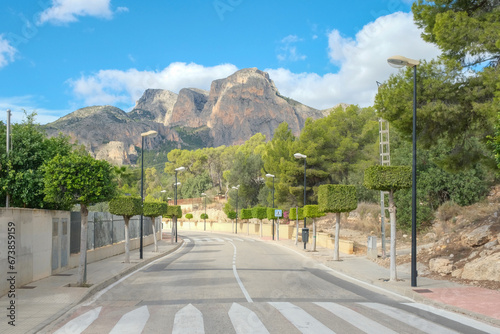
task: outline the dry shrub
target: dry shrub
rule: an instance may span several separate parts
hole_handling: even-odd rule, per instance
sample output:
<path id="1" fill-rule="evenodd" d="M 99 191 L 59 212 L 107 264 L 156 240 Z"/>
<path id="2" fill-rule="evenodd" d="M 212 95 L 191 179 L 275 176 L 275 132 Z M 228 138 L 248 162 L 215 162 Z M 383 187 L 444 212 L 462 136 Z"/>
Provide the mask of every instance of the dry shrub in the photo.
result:
<path id="1" fill-rule="evenodd" d="M 448 201 L 446 202 L 440 206 L 436 212 L 436 218 L 444 222 L 446 222 L 461 214 L 462 208 L 457 204 L 452 201 Z"/>
<path id="2" fill-rule="evenodd" d="M 344 226 L 350 229 L 357 230 L 368 233 L 373 232 L 377 234 L 381 231 L 380 220 L 380 205 L 373 203 L 360 202 L 356 210 L 350 216 L 346 221 Z"/>

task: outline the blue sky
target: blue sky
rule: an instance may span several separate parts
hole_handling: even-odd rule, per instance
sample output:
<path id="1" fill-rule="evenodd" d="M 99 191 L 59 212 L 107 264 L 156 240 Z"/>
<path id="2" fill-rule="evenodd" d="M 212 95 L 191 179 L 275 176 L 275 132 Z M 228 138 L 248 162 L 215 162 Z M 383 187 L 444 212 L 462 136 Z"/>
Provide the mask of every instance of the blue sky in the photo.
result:
<path id="1" fill-rule="evenodd" d="M 5 120 L 8 107 L 13 111 L 13 121 L 21 121 L 24 110 L 38 112 L 37 121 L 44 124 L 85 106 L 109 104 L 130 111 L 146 88 L 162 88 L 176 92 L 185 87 L 208 89 L 212 80 L 225 77 L 242 68 L 255 67 L 268 72 L 282 94 L 319 109 L 331 107 L 341 102 L 368 106 L 372 104 L 376 91 L 376 81 L 383 81 L 397 71 L 386 64 L 387 57 L 399 54 L 416 59 L 433 59 L 440 53 L 435 46 L 423 42 L 411 14 L 411 0 L 353 0 L 349 1 L 323 0 L 310 1 L 302 0 L 186 0 L 182 1 L 122 0 L 36 0 L 32 1 L 2 0 L 0 14 L 0 120 Z"/>

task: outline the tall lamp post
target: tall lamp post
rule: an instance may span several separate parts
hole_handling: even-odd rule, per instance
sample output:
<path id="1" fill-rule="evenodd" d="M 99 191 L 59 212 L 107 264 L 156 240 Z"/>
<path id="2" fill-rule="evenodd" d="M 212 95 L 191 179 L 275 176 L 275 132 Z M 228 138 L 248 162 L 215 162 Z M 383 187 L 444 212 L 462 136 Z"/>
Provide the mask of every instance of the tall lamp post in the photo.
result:
<path id="1" fill-rule="evenodd" d="M 206 217 L 206 203 L 207 197 L 206 193 L 201 193 L 201 196 L 205 197 L 204 206 L 205 216 L 203 217 Z M 206 231 L 206 218 L 204 218 L 204 231 Z"/>
<path id="2" fill-rule="evenodd" d="M 144 200 L 143 191 L 144 167 L 143 169 L 144 161 L 144 145 L 145 137 L 154 137 L 157 135 L 157 131 L 152 130 L 147 132 L 141 133 L 141 206 L 143 207 Z M 140 223 L 140 259 L 143 259 L 143 214 L 141 210 Z"/>
<path id="3" fill-rule="evenodd" d="M 419 61 L 401 56 L 394 56 L 387 59 L 387 61 L 392 67 L 401 68 L 405 66 L 409 67 L 413 67 L 414 86 L 413 91 L 413 119 L 412 142 L 413 149 L 412 160 L 412 233 L 411 256 L 411 287 L 417 287 L 417 249 L 416 216 L 416 199 L 417 195 L 416 190 L 416 184 L 417 180 L 416 171 L 417 149 L 416 145 L 417 141 L 416 134 L 416 129 L 417 115 L 416 111 L 417 101 L 417 65 L 419 65 Z"/>
<path id="4" fill-rule="evenodd" d="M 272 178 L 273 180 L 273 190 L 272 194 L 273 200 L 273 211 L 274 209 L 274 193 L 275 189 L 274 185 L 275 175 L 271 174 L 266 174 L 267 179 L 268 178 Z M 273 221 L 272 232 L 272 240 L 274 240 L 274 223 Z"/>
<path id="5" fill-rule="evenodd" d="M 177 206 L 177 189 L 179 184 L 181 183 L 177 182 L 177 176 L 178 172 L 181 172 L 185 170 L 185 167 L 182 166 L 175 169 L 175 188 L 174 201 L 174 205 Z M 177 244 L 177 217 L 175 217 L 175 241 Z"/>
<path id="6" fill-rule="evenodd" d="M 238 196 L 239 184 L 237 187 L 233 186 L 232 189 L 235 189 L 237 191 L 236 194 L 237 195 L 236 198 L 236 221 L 235 234 L 237 234 L 237 228 L 238 212 Z"/>
<path id="7" fill-rule="evenodd" d="M 295 153 L 294 156 L 297 159 L 304 159 L 304 208 L 306 204 L 306 160 L 307 156 L 300 153 Z M 304 217 L 304 228 L 306 228 L 306 217 Z"/>

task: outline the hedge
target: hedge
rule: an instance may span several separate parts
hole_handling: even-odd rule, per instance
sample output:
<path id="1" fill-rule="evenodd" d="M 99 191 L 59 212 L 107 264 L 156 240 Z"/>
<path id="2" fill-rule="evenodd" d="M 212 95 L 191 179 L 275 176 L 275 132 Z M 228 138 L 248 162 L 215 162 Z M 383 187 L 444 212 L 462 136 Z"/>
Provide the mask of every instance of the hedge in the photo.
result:
<path id="1" fill-rule="evenodd" d="M 318 195 L 319 210 L 322 212 L 333 212 L 337 213 L 344 212 L 349 212 L 355 210 L 357 207 L 357 199 L 356 190 L 355 186 L 351 185 L 337 185 L 328 184 L 319 186 Z"/>
<path id="2" fill-rule="evenodd" d="M 237 214 L 236 211 L 231 211 L 227 213 L 227 217 L 230 219 L 235 219 L 237 218 Z"/>
<path id="3" fill-rule="evenodd" d="M 303 213 L 304 211 L 304 216 L 308 218 L 316 218 L 324 216 L 325 214 L 319 210 L 319 205 L 305 205 L 304 208 Z"/>
<path id="4" fill-rule="evenodd" d="M 204 220 L 209 218 L 207 214 L 206 213 L 202 213 L 200 216 L 200 219 L 204 219 Z"/>
<path id="5" fill-rule="evenodd" d="M 240 218 L 243 219 L 252 219 L 253 217 L 252 209 L 242 209 L 241 211 Z"/>
<path id="6" fill-rule="evenodd" d="M 252 215 L 253 217 L 261 220 L 267 218 L 267 208 L 265 207 L 256 207 L 252 208 Z"/>
<path id="7" fill-rule="evenodd" d="M 167 212 L 165 215 L 166 217 L 171 218 L 174 216 L 178 217 L 176 218 L 181 218 L 182 216 L 182 210 L 180 206 L 179 205 L 175 206 L 168 206 L 167 208 Z"/>
<path id="8" fill-rule="evenodd" d="M 267 212 L 266 215 L 268 220 L 276 219 L 278 218 L 274 216 L 276 208 L 267 208 Z"/>
<path id="9" fill-rule="evenodd" d="M 156 217 L 165 215 L 167 212 L 167 203 L 163 202 L 144 202 L 143 207 L 143 215 L 147 217 Z"/>
<path id="10" fill-rule="evenodd" d="M 112 199 L 109 203 L 109 212 L 115 215 L 130 217 L 141 214 L 142 210 L 142 203 L 141 198 L 137 197 L 125 196 L 121 196 Z"/>
<path id="11" fill-rule="evenodd" d="M 292 207 L 294 208 L 290 208 L 289 215 L 289 219 L 291 220 L 295 220 L 297 219 L 296 212 L 296 207 Z M 304 218 L 303 209 L 304 208 L 300 207 L 298 209 L 299 220 L 303 220 Z"/>
<path id="12" fill-rule="evenodd" d="M 364 186 L 369 189 L 384 191 L 395 191 L 401 189 L 409 188 L 412 186 L 411 167 L 409 166 L 382 166 L 379 165 L 375 166 L 371 166 L 365 170 L 364 182 Z"/>

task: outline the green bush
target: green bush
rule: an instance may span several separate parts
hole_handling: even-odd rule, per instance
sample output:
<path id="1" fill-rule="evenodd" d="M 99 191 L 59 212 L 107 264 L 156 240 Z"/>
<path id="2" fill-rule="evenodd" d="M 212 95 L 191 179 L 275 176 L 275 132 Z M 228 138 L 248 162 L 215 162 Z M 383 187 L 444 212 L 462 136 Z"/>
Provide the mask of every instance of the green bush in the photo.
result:
<path id="1" fill-rule="evenodd" d="M 189 213 L 185 215 L 185 218 L 189 220 L 193 218 L 193 214 Z"/>
<path id="2" fill-rule="evenodd" d="M 290 208 L 289 215 L 289 219 L 291 220 L 295 220 L 297 219 L 296 212 L 296 207 L 292 208 Z M 298 210 L 299 220 L 303 220 L 304 219 L 303 208 L 299 207 Z"/>
<path id="3" fill-rule="evenodd" d="M 324 216 L 325 214 L 319 210 L 319 205 L 306 205 L 304 208 L 304 216 L 308 218 L 316 218 Z"/>
<path id="4" fill-rule="evenodd" d="M 328 184 L 319 186 L 318 195 L 319 210 L 322 212 L 333 212 L 337 213 L 342 212 L 349 212 L 355 210 L 357 207 L 357 201 L 356 190 L 355 186 L 347 185 L 336 185 Z"/>
<path id="5" fill-rule="evenodd" d="M 412 186 L 411 167 L 409 166 L 383 166 L 378 165 L 370 167 L 365 170 L 364 185 L 369 189 L 384 191 L 395 191 L 401 189 L 409 188 Z"/>
<path id="6" fill-rule="evenodd" d="M 253 218 L 252 209 L 242 209 L 241 211 L 240 218 L 243 219 L 249 219 Z"/>
<path id="7" fill-rule="evenodd" d="M 209 218 L 207 214 L 206 213 L 202 213 L 200 216 L 200 219 L 204 219 L 205 220 Z"/>
<path id="8" fill-rule="evenodd" d="M 236 211 L 231 211 L 227 213 L 227 217 L 230 219 L 235 219 L 237 218 L 237 214 Z"/>
<path id="9" fill-rule="evenodd" d="M 112 199 L 109 203 L 109 212 L 115 215 L 130 217 L 141 214 L 142 210 L 142 203 L 141 198 L 137 197 L 125 196 L 121 196 Z"/>
<path id="10" fill-rule="evenodd" d="M 179 205 L 175 206 L 168 206 L 167 209 L 165 216 L 171 218 L 174 216 L 178 217 L 176 218 L 181 218 L 182 216 L 182 210 L 180 206 Z"/>
<path id="11" fill-rule="evenodd" d="M 261 220 L 267 218 L 267 208 L 265 207 L 256 207 L 252 208 L 252 215 L 253 217 Z"/>
<path id="12" fill-rule="evenodd" d="M 144 202 L 143 207 L 143 215 L 147 217 L 156 217 L 165 215 L 167 212 L 167 203 L 163 202 Z"/>
<path id="13" fill-rule="evenodd" d="M 267 208 L 266 216 L 268 220 L 277 219 L 274 214 L 275 214 L 275 210 L 277 209 L 274 208 Z"/>

